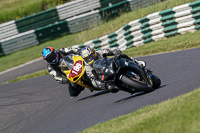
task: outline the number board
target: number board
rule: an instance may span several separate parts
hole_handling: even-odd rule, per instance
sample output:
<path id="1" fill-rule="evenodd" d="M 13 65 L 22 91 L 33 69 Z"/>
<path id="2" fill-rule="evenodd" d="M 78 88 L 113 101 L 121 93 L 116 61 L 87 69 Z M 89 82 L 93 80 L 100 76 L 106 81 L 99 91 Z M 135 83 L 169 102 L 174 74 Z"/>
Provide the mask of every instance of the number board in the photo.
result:
<path id="1" fill-rule="evenodd" d="M 69 76 L 69 78 L 73 78 L 79 75 L 82 71 L 82 61 L 80 60 L 78 61 L 74 64 L 74 65 L 71 70 L 71 72 Z"/>

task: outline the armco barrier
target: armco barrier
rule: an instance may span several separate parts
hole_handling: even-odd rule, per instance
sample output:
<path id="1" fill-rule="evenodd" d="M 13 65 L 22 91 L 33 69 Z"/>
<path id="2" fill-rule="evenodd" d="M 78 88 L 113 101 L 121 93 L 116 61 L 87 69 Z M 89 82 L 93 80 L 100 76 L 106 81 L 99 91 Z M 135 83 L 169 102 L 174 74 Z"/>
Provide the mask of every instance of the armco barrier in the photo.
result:
<path id="1" fill-rule="evenodd" d="M 32 46 L 40 44 L 39 43 L 37 39 L 35 33 L 34 35 L 34 30 L 31 31 L 25 32 L 12 37 L 11 37 L 1 40 L 1 47 L 4 54 L 9 54 L 16 51 Z"/>
<path id="2" fill-rule="evenodd" d="M 134 10 L 139 8 L 146 7 L 146 6 L 160 2 L 162 1 L 160 0 L 129 0 L 130 4 L 131 10 Z"/>
<path id="3" fill-rule="evenodd" d="M 57 9 L 55 8 L 54 8 L 44 11 L 41 12 L 24 18 L 17 20 L 16 21 L 17 28 L 19 32 L 20 33 L 30 30 L 38 28 L 55 22 L 58 21 L 59 21 L 59 17 L 57 11 Z"/>
<path id="4" fill-rule="evenodd" d="M 105 15 L 104 13 L 109 11 L 112 14 L 108 14 L 105 16 L 112 16 L 118 15 L 119 11 L 127 10 L 131 8 L 127 8 L 128 6 L 128 2 L 126 1 L 124 1 L 111 6 L 107 8 L 104 8 L 99 11 L 94 11 L 67 19 L 54 24 L 49 25 L 35 30 L 37 31 L 35 32 L 40 43 L 53 39 L 62 35 L 67 35 L 65 34 L 73 33 L 86 29 L 93 27 L 93 26 L 102 22 L 102 16 Z M 61 22 L 62 23 L 64 24 L 62 30 L 56 32 L 55 26 L 56 28 L 57 24 L 59 27 Z M 42 32 L 42 36 L 41 34 L 40 32 Z M 66 23 L 68 24 L 65 24 Z"/>
<path id="5" fill-rule="evenodd" d="M 101 8 L 102 8 L 114 5 L 115 4 L 123 1 L 127 1 L 125 0 L 100 0 L 99 3 L 100 1 Z"/>
<path id="6" fill-rule="evenodd" d="M 59 19 L 61 20 L 69 18 L 85 13 L 89 12 L 96 9 L 100 8 L 101 6 L 99 2 L 99 0 L 77 0 L 79 1 L 75 1 L 61 5 L 56 7 L 59 15 Z"/>
<path id="7" fill-rule="evenodd" d="M 11 21 L 6 23 L 0 24 L 0 40 L 9 36 L 12 36 L 18 34 L 18 31 L 16 26 L 15 21 Z"/>
<path id="8" fill-rule="evenodd" d="M 130 9 L 131 4 L 130 4 L 132 0 L 100 0 L 77 0 L 79 1 L 74 1 L 70 4 L 68 3 L 46 11 L 20 19 L 15 22 L 20 32 L 23 32 L 32 28 L 39 27 L 44 24 L 48 26 L 46 26 L 42 27 L 35 30 L 35 33 L 37 37 L 38 42 L 40 43 L 65 35 L 87 29 L 92 27 L 100 23 L 102 23 L 102 18 L 106 16 L 107 18 L 119 15 L 119 12 L 125 11 L 129 11 L 131 8 Z M 11 43 L 15 36 L 13 36 L 14 34 L 11 35 L 14 37 L 7 37 L 10 39 Z M 5 52 L 2 54 L 7 54 L 13 52 L 10 47 L 10 52 Z M 29 46 L 22 45 L 18 45 L 23 47 L 19 48 L 22 49 L 27 47 Z M 102 9 L 101 10 L 101 6 L 105 6 L 103 5 L 107 5 L 110 7 L 106 7 Z M 65 18 L 66 17 L 72 17 L 61 21 L 60 20 Z M 72 14 L 69 16 L 63 16 L 62 14 L 66 15 L 67 14 Z M 70 9 L 77 9 L 77 6 L 79 10 L 75 11 Z M 58 21 L 59 18 L 59 22 L 52 23 L 55 21 Z M 32 46 L 27 43 L 25 42 L 26 45 Z M 48 22 L 53 24 L 48 25 Z M 5 51 L 4 46 L 2 51 Z M 156 1 L 154 0 L 148 0 L 151 1 Z M 100 9 L 98 10 L 93 10 L 95 9 Z M 64 12 L 66 11 L 64 10 L 68 11 L 70 12 Z M 81 16 L 81 13 L 85 13 L 83 14 Z M 59 28 L 62 27 L 62 29 Z M 115 44 L 117 44 L 116 41 Z M 99 14 L 96 13 L 98 12 Z"/>
<path id="9" fill-rule="evenodd" d="M 173 36 L 177 34 L 183 34 L 187 32 L 194 32 L 198 29 L 200 28 L 200 12 L 199 14 L 200 8 L 200 1 L 198 0 L 198 1 L 187 4 L 186 4 L 169 9 L 159 12 L 154 13 L 140 19 L 130 22 L 125 26 L 121 28 L 115 32 L 111 34 L 86 42 L 82 44 L 73 46 L 73 49 L 77 47 L 81 48 L 85 46 L 91 46 L 98 50 L 99 49 L 117 47 L 123 50 L 134 46 L 138 46 L 152 41 L 156 41 L 167 37 Z"/>
<path id="10" fill-rule="evenodd" d="M 77 18 L 76 16 L 65 20 L 68 22 L 68 26 L 70 30 L 70 33 L 74 33 L 90 28 L 96 26 L 98 24 L 102 23 L 102 20 L 98 10 L 97 11 L 93 11 L 82 15 L 79 15 Z"/>
<path id="11" fill-rule="evenodd" d="M 1 41 L 0 43 L 0 56 L 2 56 L 4 52 L 3 51 L 2 47 L 1 46 Z"/>
<path id="12" fill-rule="evenodd" d="M 130 4 L 129 6 L 129 1 L 124 1 L 120 2 L 111 6 L 110 6 L 100 9 L 100 13 L 103 20 L 108 20 L 115 17 L 120 15 L 120 13 L 125 12 L 131 11 Z"/>
<path id="13" fill-rule="evenodd" d="M 48 41 L 62 36 L 65 35 L 69 34 L 69 30 L 68 26 L 67 21 L 63 21 L 53 24 L 40 28 L 36 29 L 35 32 L 35 33 L 37 37 L 37 39 L 40 43 Z"/>
<path id="14" fill-rule="evenodd" d="M 101 1 L 107 1 L 102 3 L 104 3 L 107 5 L 109 5 L 108 1 L 114 3 L 122 1 L 124 0 L 117 0 L 114 2 L 110 0 L 76 0 L 56 7 L 51 9 L 34 14 L 15 21 L 14 20 L 8 23 L 2 24 L 0 25 L 0 40 L 17 34 L 20 33 L 26 32 L 26 31 L 34 29 L 48 25 L 60 21 L 76 16 L 90 12 L 96 10 L 103 8 L 101 4 Z M 1 31 L 2 27 L 3 24 L 4 29 L 2 30 Z M 11 22 L 13 26 L 10 25 Z M 14 27 L 12 30 L 11 27 Z"/>

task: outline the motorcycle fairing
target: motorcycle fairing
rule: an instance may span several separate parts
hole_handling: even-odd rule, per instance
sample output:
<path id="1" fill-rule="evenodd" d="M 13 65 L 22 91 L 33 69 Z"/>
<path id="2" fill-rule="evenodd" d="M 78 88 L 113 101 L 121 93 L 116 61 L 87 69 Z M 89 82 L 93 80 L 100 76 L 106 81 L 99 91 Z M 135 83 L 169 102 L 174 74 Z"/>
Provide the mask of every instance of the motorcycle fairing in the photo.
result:
<path id="1" fill-rule="evenodd" d="M 73 67 L 69 70 L 65 71 L 67 77 L 70 81 L 74 83 L 76 82 L 81 78 L 85 71 L 85 68 L 83 64 L 83 58 L 80 56 L 74 56 L 72 57 L 74 62 L 74 63 Z"/>

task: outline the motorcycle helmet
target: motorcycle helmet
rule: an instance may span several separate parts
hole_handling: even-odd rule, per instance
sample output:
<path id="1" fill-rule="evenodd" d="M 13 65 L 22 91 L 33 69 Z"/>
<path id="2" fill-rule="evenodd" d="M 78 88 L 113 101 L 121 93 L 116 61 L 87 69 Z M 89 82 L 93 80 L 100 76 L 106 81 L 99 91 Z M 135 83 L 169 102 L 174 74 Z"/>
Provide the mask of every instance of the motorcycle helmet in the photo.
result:
<path id="1" fill-rule="evenodd" d="M 92 65 L 94 63 L 96 54 L 95 50 L 94 50 L 89 46 L 84 47 L 81 51 L 81 55 L 85 62 L 89 64 L 90 65 Z"/>
<path id="2" fill-rule="evenodd" d="M 50 47 L 47 47 L 43 49 L 42 54 L 43 59 L 47 61 L 48 63 L 53 64 L 57 64 L 59 60 L 59 56 L 57 52 L 56 52 L 54 48 Z"/>

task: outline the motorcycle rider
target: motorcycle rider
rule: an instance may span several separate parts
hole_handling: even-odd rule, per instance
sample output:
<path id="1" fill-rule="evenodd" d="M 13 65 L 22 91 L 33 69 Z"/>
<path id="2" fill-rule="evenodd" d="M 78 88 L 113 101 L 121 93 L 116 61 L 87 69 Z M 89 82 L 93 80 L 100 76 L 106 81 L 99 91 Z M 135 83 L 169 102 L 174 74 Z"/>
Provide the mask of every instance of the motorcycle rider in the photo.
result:
<path id="1" fill-rule="evenodd" d="M 114 54 L 117 59 L 119 56 L 124 58 L 128 58 L 135 61 L 137 64 L 143 68 L 147 65 L 146 64 L 144 61 L 138 61 L 135 59 L 129 57 L 125 54 L 121 54 L 123 53 L 117 48 L 113 49 L 114 50 L 108 49 L 104 49 L 97 51 L 96 51 L 89 46 L 85 46 L 81 51 L 81 55 L 83 58 L 85 62 L 85 66 L 87 75 L 90 79 L 93 86 L 99 88 L 103 89 L 104 90 L 108 90 L 114 93 L 118 92 L 118 89 L 114 88 L 114 86 L 108 83 L 104 83 L 103 81 L 99 80 L 97 76 L 95 71 L 93 69 L 93 65 L 94 61 L 100 58 L 102 58 L 108 56 L 114 56 Z"/>
<path id="2" fill-rule="evenodd" d="M 56 51 L 55 50 L 53 47 L 47 47 L 43 49 L 42 54 L 43 59 L 47 61 L 47 69 L 51 76 L 52 75 L 58 83 L 63 84 L 68 84 L 69 88 L 69 93 L 72 98 L 78 96 L 83 89 L 84 91 L 84 87 L 80 86 L 69 81 L 63 72 L 62 72 L 60 67 L 59 66 L 59 62 L 62 57 L 71 54 L 76 54 L 78 53 L 78 49 L 65 48 L 61 48 Z"/>

